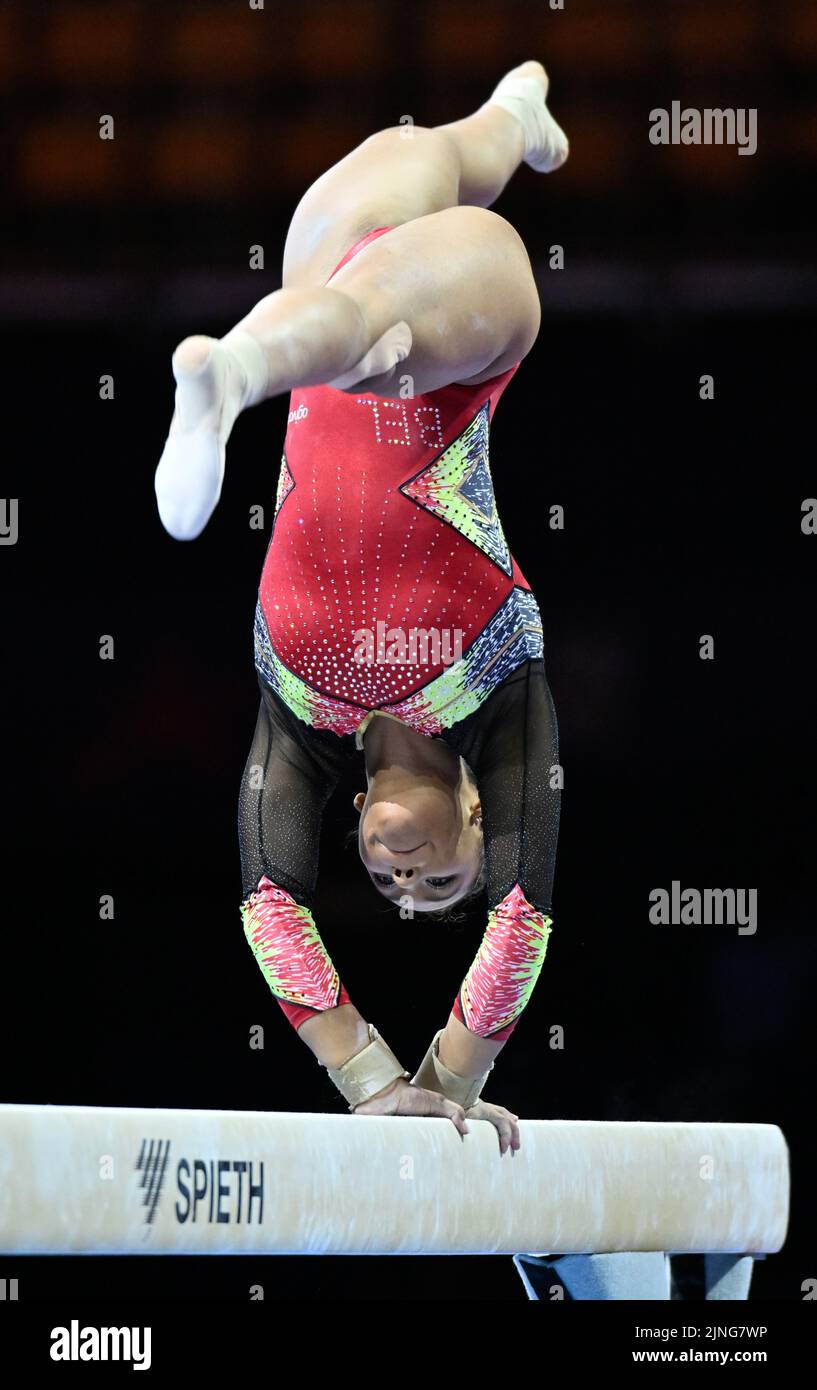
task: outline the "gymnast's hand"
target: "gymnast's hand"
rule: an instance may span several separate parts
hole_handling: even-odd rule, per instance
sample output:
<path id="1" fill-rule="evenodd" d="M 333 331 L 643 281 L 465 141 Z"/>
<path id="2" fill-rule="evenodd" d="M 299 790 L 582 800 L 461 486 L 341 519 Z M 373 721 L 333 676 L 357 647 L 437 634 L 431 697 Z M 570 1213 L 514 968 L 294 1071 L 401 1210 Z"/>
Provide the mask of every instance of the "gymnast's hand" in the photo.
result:
<path id="1" fill-rule="evenodd" d="M 356 1106 L 352 1112 L 356 1115 L 404 1115 L 437 1116 L 449 1118 L 462 1136 L 469 1132 L 463 1107 L 438 1093 L 413 1085 L 405 1078 L 398 1078 L 376 1095 Z M 476 1118 L 483 1118 L 474 1114 L 474 1110 L 479 1109 L 479 1104 L 469 1112 Z"/>
<path id="2" fill-rule="evenodd" d="M 510 1149 L 512 1156 L 521 1146 L 518 1124 L 518 1116 L 502 1107 L 480 1099 L 466 1111 L 467 1119 L 485 1120 L 493 1124 L 499 1133 L 500 1157 Z"/>

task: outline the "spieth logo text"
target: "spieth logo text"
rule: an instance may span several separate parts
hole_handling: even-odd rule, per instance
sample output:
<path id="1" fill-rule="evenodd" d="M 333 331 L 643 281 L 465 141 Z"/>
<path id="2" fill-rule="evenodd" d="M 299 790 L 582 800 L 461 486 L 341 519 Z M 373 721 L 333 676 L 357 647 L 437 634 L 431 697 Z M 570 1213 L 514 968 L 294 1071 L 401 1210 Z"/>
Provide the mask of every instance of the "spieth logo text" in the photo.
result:
<path id="1" fill-rule="evenodd" d="M 175 1170 L 175 1200 L 173 1209 L 178 1223 L 263 1224 L 264 1162 L 206 1157 L 180 1157 L 172 1170 L 170 1163 L 170 1140 L 146 1140 L 142 1142 L 135 1169 L 141 1176 L 140 1186 L 147 1225 L 153 1223 L 169 1171 L 172 1179 Z"/>

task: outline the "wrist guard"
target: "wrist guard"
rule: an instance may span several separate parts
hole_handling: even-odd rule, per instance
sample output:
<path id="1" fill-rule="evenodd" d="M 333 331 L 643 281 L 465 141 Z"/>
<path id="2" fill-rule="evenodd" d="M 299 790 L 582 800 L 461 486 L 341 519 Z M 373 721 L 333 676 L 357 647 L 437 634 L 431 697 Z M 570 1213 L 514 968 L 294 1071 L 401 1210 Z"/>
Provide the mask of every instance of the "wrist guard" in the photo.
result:
<path id="1" fill-rule="evenodd" d="M 412 1084 L 442 1094 L 448 1099 L 460 1104 L 466 1109 L 475 1104 L 493 1067 L 493 1062 L 484 1075 L 475 1079 L 464 1078 L 452 1072 L 442 1064 L 439 1055 L 439 1040 L 443 1032 L 442 1028 L 436 1034 L 416 1074 L 412 1079 Z"/>
<path id="2" fill-rule="evenodd" d="M 398 1077 L 409 1078 L 409 1072 L 404 1070 L 396 1057 L 372 1024 L 367 1024 L 370 1042 L 350 1058 L 339 1068 L 326 1067 L 328 1074 L 348 1102 L 350 1110 L 381 1091 Z"/>

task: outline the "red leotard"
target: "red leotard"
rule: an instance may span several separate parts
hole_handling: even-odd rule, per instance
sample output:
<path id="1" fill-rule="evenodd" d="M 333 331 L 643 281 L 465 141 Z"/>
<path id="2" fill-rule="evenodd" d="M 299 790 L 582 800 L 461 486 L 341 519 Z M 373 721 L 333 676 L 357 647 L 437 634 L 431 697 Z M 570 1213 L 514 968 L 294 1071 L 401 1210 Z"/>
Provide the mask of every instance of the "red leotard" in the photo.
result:
<path id="1" fill-rule="evenodd" d="M 421 732 L 436 733 L 469 715 L 521 662 L 542 655 L 541 618 L 527 582 L 509 550 L 497 514 L 488 461 L 488 429 L 497 402 L 519 365 L 478 386 L 453 385 L 402 400 L 320 386 L 293 390 L 271 538 L 260 583 L 256 630 L 256 663 L 263 678 L 304 723 L 340 734 L 355 732 L 367 712 L 383 708 Z M 390 228 L 379 228 L 356 243 L 337 268 Z"/>

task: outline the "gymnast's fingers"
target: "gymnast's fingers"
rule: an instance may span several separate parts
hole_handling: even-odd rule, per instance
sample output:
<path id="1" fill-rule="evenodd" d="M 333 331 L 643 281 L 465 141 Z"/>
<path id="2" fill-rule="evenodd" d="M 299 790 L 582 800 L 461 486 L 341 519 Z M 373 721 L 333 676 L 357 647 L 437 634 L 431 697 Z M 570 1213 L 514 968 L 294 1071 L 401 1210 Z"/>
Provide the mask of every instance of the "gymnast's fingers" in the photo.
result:
<path id="1" fill-rule="evenodd" d="M 498 1133 L 500 1149 L 500 1154 L 504 1155 L 512 1146 L 513 1129 L 511 1121 L 504 1112 L 500 1112 L 496 1107 L 493 1114 L 488 1117 L 494 1125 Z"/>
<path id="2" fill-rule="evenodd" d="M 470 1118 L 486 1120 L 494 1125 L 498 1132 L 500 1147 L 500 1156 L 504 1155 L 509 1149 L 513 1154 L 521 1147 L 521 1142 L 518 1125 L 518 1117 L 503 1107 L 482 1101 L 478 1101 L 468 1112 Z"/>
<path id="3" fill-rule="evenodd" d="M 410 1084 L 403 1087 L 397 1094 L 397 1113 L 449 1118 L 461 1134 L 466 1135 L 468 1131 L 464 1108 L 459 1104 L 449 1100 L 439 1093 L 422 1087 Z"/>
<path id="4" fill-rule="evenodd" d="M 443 1097 L 439 1097 L 443 1108 L 438 1112 L 451 1119 L 459 1133 L 464 1136 L 469 1132 L 469 1127 L 467 1123 L 464 1110 L 462 1106 Z"/>
<path id="5" fill-rule="evenodd" d="M 497 1106 L 496 1108 L 508 1121 L 510 1128 L 510 1146 L 513 1153 L 521 1147 L 521 1141 L 518 1123 L 519 1117 L 505 1108 Z"/>

